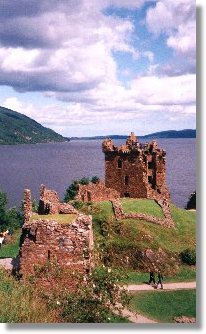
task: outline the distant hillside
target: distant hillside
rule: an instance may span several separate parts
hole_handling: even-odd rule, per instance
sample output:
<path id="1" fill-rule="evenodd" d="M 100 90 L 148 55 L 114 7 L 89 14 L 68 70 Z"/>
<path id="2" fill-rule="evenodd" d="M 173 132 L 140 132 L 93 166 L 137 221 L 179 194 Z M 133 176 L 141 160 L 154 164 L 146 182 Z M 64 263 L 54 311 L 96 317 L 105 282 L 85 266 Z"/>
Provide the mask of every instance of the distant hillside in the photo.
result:
<path id="1" fill-rule="evenodd" d="M 31 143 L 29 144 L 37 143 L 58 142 L 62 142 L 68 140 L 54 131 L 50 129 L 43 126 L 32 119 L 24 115 L 6 108 L 0 106 L 0 144 L 24 144 Z"/>
<path id="2" fill-rule="evenodd" d="M 196 138 L 196 130 L 194 129 L 185 129 L 183 130 L 172 130 L 164 131 L 153 133 L 143 136 L 138 136 L 138 134 L 137 133 L 138 138 L 142 139 L 146 139 L 166 138 Z M 128 135 L 106 135 L 108 136 L 104 136 L 84 137 L 72 137 L 69 139 L 74 140 L 102 140 L 107 138 L 114 139 L 127 139 L 128 137 Z"/>
<path id="3" fill-rule="evenodd" d="M 185 129 L 183 130 L 171 130 L 159 132 L 154 133 L 143 136 L 142 138 L 196 138 L 196 130 L 192 129 Z"/>

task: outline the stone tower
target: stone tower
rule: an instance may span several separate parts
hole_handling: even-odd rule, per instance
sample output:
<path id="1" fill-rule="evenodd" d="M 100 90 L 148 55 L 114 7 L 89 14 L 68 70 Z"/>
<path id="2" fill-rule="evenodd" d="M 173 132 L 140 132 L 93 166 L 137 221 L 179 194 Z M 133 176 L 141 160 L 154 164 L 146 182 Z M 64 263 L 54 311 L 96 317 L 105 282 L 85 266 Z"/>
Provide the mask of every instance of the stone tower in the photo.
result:
<path id="1" fill-rule="evenodd" d="M 115 146 L 111 139 L 104 140 L 102 144 L 102 149 L 105 154 L 105 183 L 106 187 L 115 189 L 119 192 L 121 197 L 143 198 L 162 199 L 168 200 L 170 197 L 166 184 L 166 175 L 165 160 L 166 152 L 163 150 L 158 148 L 157 144 L 154 140 L 150 143 L 141 144 L 133 132 L 132 132 L 126 141 L 126 145 Z"/>

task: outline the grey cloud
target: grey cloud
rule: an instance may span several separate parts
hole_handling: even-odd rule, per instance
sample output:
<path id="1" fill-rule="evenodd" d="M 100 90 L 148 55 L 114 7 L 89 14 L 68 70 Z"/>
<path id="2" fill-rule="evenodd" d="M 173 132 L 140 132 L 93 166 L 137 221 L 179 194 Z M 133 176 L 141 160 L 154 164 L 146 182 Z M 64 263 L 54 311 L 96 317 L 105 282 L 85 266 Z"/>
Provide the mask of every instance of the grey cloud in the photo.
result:
<path id="1" fill-rule="evenodd" d="M 57 71 L 51 71 L 45 74 L 33 72 L 28 74 L 22 71 L 12 71 L 11 73 L 7 72 L 1 72 L 0 81 L 0 85 L 7 85 L 13 87 L 16 91 L 21 92 L 36 91 L 65 92 L 76 92 L 80 93 L 83 91 L 93 89 L 98 83 L 95 81 L 76 83 L 65 78 L 65 74 Z"/>

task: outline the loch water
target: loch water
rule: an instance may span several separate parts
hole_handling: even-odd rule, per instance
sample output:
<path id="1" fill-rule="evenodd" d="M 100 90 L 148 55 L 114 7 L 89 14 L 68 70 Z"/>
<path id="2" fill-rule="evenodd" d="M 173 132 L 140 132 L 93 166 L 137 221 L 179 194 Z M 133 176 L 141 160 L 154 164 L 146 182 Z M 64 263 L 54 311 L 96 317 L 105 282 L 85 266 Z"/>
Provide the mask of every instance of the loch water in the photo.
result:
<path id="1" fill-rule="evenodd" d="M 0 145 L 0 190 L 6 192 L 9 202 L 9 207 L 14 206 L 20 206 L 23 195 L 24 188 L 31 189 L 33 198 L 39 199 L 39 186 L 43 183 L 50 189 L 56 190 L 62 199 L 68 185 L 74 180 L 85 176 L 90 177 L 96 175 L 104 180 L 104 155 L 101 149 L 102 140 L 80 140 L 61 143 L 54 143 L 27 145 Z M 156 139 L 159 147 L 165 149 L 166 153 L 167 182 L 173 203 L 180 207 L 185 207 L 189 196 L 196 188 L 196 178 L 195 139 Z M 116 139 L 115 144 L 119 145 L 124 141 Z"/>

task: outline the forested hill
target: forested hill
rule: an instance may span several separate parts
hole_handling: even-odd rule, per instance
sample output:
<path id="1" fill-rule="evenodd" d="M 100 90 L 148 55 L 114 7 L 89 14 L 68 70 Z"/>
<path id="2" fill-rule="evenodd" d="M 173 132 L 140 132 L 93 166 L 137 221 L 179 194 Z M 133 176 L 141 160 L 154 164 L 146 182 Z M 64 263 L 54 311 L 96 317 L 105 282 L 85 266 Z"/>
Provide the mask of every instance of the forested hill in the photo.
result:
<path id="1" fill-rule="evenodd" d="M 32 119 L 22 114 L 0 106 L 0 144 L 16 144 L 39 143 L 58 142 L 62 142 L 68 140 L 54 131 L 50 129 L 43 126 Z"/>
<path id="2" fill-rule="evenodd" d="M 153 133 L 147 135 L 141 136 L 139 136 L 136 132 L 137 137 L 140 139 L 147 139 L 166 138 L 196 138 L 196 130 L 194 129 L 186 129 L 182 130 L 170 130 Z M 128 137 L 128 135 L 108 135 L 106 136 L 84 137 L 72 137 L 69 139 L 74 140 L 95 140 L 100 139 L 102 140 L 107 138 L 114 139 L 127 139 Z"/>

